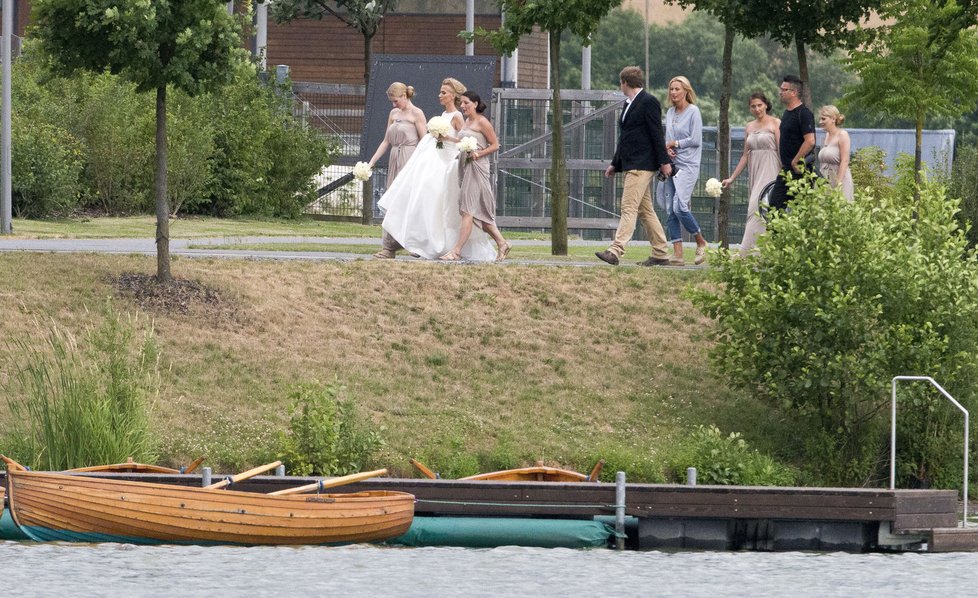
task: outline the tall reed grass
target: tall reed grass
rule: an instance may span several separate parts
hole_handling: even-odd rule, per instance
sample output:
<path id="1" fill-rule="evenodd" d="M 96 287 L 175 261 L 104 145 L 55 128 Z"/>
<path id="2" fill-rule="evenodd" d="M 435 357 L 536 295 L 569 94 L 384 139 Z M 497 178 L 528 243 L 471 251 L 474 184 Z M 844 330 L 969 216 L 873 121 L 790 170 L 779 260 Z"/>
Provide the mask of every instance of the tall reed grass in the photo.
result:
<path id="1" fill-rule="evenodd" d="M 14 373 L 3 387 L 11 414 L 10 423 L 0 438 L 2 450 L 35 469 L 56 470 L 123 461 L 129 457 L 146 462 L 156 461 L 157 442 L 151 429 L 150 406 L 160 387 L 160 356 L 151 327 L 145 327 L 136 317 L 120 314 L 107 307 L 101 324 L 85 330 L 81 344 L 71 332 L 55 323 L 48 324 L 41 344 L 18 338 L 9 344 L 5 358 L 17 361 L 3 368 Z"/>

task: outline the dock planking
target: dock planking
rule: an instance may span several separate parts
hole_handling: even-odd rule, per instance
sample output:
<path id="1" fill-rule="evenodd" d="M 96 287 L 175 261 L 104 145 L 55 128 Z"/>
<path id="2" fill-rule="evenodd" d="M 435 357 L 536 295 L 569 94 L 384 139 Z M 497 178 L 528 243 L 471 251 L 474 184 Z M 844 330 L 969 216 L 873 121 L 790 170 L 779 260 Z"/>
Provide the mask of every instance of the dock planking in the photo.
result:
<path id="1" fill-rule="evenodd" d="M 626 484 L 625 513 L 638 519 L 641 538 L 632 544 L 640 548 L 779 549 L 834 549 L 871 550 L 880 548 L 877 543 L 881 526 L 890 534 L 917 538 L 930 550 L 978 550 L 978 531 L 954 530 L 958 522 L 956 490 L 895 490 L 871 488 L 800 488 L 649 484 Z M 614 514 L 615 485 L 604 483 L 554 483 L 376 478 L 328 490 L 337 493 L 384 489 L 411 493 L 417 497 L 416 514 L 429 516 L 581 518 Z M 235 485 L 236 491 L 269 492 L 313 482 L 318 478 L 259 476 Z M 152 482 L 199 485 L 200 475 L 134 474 L 93 474 Z M 798 534 L 801 528 L 813 538 L 785 543 L 780 537 L 787 533 Z M 853 539 L 848 543 L 828 543 L 820 536 L 841 534 Z"/>

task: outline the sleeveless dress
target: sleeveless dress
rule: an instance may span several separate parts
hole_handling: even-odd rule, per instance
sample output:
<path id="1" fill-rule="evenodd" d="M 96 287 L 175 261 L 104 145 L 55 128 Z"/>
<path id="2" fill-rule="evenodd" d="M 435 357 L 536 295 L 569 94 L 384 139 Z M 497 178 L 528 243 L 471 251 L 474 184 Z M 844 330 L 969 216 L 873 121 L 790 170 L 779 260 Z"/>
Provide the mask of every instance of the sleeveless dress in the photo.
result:
<path id="1" fill-rule="evenodd" d="M 749 197 L 748 214 L 740 250 L 741 255 L 747 255 L 756 245 L 756 240 L 758 236 L 766 231 L 766 224 L 759 212 L 760 195 L 765 186 L 776 178 L 780 170 L 780 158 L 774 132 L 766 129 L 759 129 L 751 133 L 747 138 L 746 143 L 748 154 L 748 175 Z"/>
<path id="2" fill-rule="evenodd" d="M 395 119 L 388 127 L 385 137 L 390 146 L 387 173 L 387 182 L 388 186 L 393 182 L 413 154 L 419 141 L 417 129 L 413 122 L 399 119 Z"/>
<path id="3" fill-rule="evenodd" d="M 459 209 L 460 213 L 472 215 L 475 221 L 481 224 L 495 225 L 495 214 L 496 204 L 490 176 L 490 167 L 489 160 L 485 158 L 467 161 L 465 153 L 459 153 L 459 163 L 460 201 Z M 459 138 L 472 137 L 476 139 L 478 150 L 483 150 L 489 145 L 483 133 L 464 128 L 459 132 Z"/>
<path id="4" fill-rule="evenodd" d="M 458 208 L 459 188 L 457 149 L 455 143 L 445 140 L 441 149 L 436 147 L 437 140 L 427 133 L 418 143 L 417 148 L 377 204 L 386 211 L 382 228 L 408 251 L 429 259 L 436 259 L 452 250 L 458 238 L 461 221 Z M 462 251 L 463 259 L 474 261 L 494 261 L 496 256 L 495 246 L 487 235 L 480 230 L 474 230 Z M 450 120 L 459 112 L 443 112 L 444 117 Z"/>
<path id="5" fill-rule="evenodd" d="M 848 168 L 840 185 L 839 176 L 839 170 L 841 163 L 841 155 L 838 143 L 822 147 L 818 154 L 819 169 L 822 175 L 829 181 L 833 188 L 839 189 L 847 200 L 852 201 L 854 197 L 854 186 L 851 175 L 851 171 Z"/>

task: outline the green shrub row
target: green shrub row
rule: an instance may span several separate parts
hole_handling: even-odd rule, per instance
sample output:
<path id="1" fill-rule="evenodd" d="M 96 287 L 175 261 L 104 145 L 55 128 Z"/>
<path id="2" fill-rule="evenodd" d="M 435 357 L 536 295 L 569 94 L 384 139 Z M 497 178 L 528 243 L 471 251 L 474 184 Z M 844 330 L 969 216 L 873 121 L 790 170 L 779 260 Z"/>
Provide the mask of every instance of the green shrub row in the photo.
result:
<path id="1" fill-rule="evenodd" d="M 30 45 L 14 66 L 12 90 L 13 204 L 15 215 L 36 218 L 59 216 L 82 210 L 114 215 L 149 213 L 154 210 L 155 96 L 136 93 L 134 86 L 109 73 L 80 75 L 71 79 L 53 77 L 30 54 Z M 287 91 L 260 83 L 253 64 L 240 65 L 231 84 L 216 92 L 193 97 L 172 89 L 168 94 L 168 198 L 172 214 L 236 215 L 294 217 L 315 197 L 311 178 L 336 157 L 337 144 L 292 118 Z"/>

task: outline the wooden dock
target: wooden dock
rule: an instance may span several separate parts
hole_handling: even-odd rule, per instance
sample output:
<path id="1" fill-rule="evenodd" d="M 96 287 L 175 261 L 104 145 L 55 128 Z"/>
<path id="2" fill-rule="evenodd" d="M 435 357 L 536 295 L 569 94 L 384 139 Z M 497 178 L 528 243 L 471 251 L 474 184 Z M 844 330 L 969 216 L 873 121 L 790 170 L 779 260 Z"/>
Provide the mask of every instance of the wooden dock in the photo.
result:
<path id="1" fill-rule="evenodd" d="M 655 549 L 873 551 L 978 551 L 978 528 L 960 528 L 956 490 L 915 490 L 701 486 L 646 484 L 626 484 L 625 512 L 629 519 L 627 547 L 642 550 Z M 385 489 L 408 492 L 417 496 L 416 514 L 420 516 L 510 517 L 523 518 L 588 518 L 615 515 L 615 484 L 578 483 L 502 482 L 380 478 L 328 490 L 335 493 Z M 235 485 L 235 490 L 267 492 L 314 482 L 316 478 L 261 476 Z M 97 474 L 111 477 L 196 486 L 202 482 L 198 475 L 120 474 Z"/>

